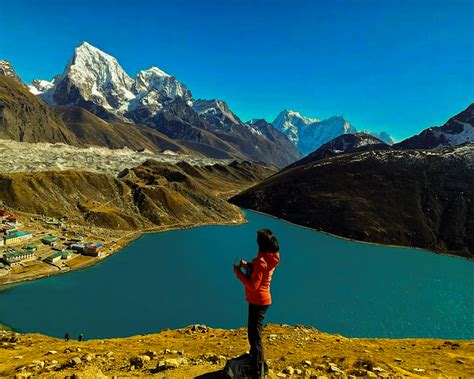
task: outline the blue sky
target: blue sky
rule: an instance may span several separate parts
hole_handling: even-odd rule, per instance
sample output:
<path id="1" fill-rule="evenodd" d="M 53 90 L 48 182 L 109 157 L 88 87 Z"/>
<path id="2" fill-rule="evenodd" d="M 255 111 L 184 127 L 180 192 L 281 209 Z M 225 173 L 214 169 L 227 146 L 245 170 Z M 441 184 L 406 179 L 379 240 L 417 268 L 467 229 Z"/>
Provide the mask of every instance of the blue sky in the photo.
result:
<path id="1" fill-rule="evenodd" d="M 324 118 L 337 114 L 344 115 L 357 129 L 386 130 L 398 139 L 417 133 L 427 127 L 442 124 L 450 117 L 467 107 L 474 99 L 474 0 L 430 0 L 394 1 L 390 0 L 316 1 L 226 0 L 126 1 L 35 1 L 2 1 L 0 12 L 0 59 L 10 60 L 21 77 L 28 83 L 34 78 L 49 79 L 63 70 L 75 47 L 85 40 L 116 57 L 130 75 L 154 65 L 172 74 L 189 87 L 195 98 L 218 98 L 226 100 L 231 108 L 244 120 L 263 117 L 271 122 L 282 109 L 290 108 L 312 117 Z"/>

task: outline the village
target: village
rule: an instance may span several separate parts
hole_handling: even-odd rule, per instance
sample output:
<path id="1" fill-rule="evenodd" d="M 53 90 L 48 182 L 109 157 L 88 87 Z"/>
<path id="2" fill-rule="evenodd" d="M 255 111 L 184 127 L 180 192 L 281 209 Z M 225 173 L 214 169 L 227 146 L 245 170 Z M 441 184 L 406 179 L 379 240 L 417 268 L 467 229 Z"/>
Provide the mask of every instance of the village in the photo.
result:
<path id="1" fill-rule="evenodd" d="M 34 279 L 41 277 L 54 275 L 89 266 L 108 256 L 117 250 L 130 240 L 129 235 L 125 236 L 113 231 L 73 224 L 64 219 L 56 219 L 38 215 L 31 215 L 21 214 L 5 208 L 0 210 L 0 284 L 5 284 Z"/>

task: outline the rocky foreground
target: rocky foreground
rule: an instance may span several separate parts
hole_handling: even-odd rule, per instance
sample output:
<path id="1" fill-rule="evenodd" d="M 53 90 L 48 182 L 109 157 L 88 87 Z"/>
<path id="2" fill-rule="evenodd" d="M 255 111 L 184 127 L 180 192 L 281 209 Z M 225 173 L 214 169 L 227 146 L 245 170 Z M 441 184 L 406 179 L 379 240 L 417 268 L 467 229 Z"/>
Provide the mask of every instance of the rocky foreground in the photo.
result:
<path id="1" fill-rule="evenodd" d="M 12 332 L 0 332 L 0 376 L 5 377 L 48 377 L 55 378 L 74 377 L 78 378 L 124 376 L 151 376 L 171 378 L 188 378 L 192 377 L 219 378 L 227 359 L 244 353 L 248 347 L 245 329 L 233 330 L 212 329 L 200 324 L 177 330 L 165 330 L 157 334 L 117 339 L 95 340 L 82 342 L 61 340 L 37 334 L 16 334 Z M 424 339 L 357 339 L 322 333 L 313 328 L 267 325 L 264 331 L 264 340 L 266 356 L 270 369 L 269 378 L 291 377 L 312 378 L 335 377 L 378 377 L 382 378 L 397 377 L 474 377 L 474 341 L 465 340 L 461 341 Z"/>

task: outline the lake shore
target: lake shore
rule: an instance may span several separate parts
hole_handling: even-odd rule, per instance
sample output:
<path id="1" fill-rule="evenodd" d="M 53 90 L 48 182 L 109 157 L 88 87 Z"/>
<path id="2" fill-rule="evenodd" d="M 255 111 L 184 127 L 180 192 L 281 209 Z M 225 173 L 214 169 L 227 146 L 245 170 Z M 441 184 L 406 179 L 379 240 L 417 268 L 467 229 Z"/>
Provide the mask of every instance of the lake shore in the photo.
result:
<path id="1" fill-rule="evenodd" d="M 245 353 L 248 348 L 245 328 L 235 330 L 215 329 L 200 325 L 174 330 L 164 330 L 159 333 L 125 338 L 92 340 L 83 342 L 62 340 L 38 334 L 16 334 L 9 332 L 1 332 L 2 350 L 0 361 L 0 375 L 6 377 L 32 374 L 36 377 L 63 378 L 68 375 L 77 374 L 91 377 L 132 376 L 152 376 L 174 378 L 205 377 L 218 377 L 228 359 Z M 345 377 L 349 375 L 384 378 L 397 377 L 474 377 L 474 340 L 398 339 L 351 338 L 323 333 L 311 327 L 269 324 L 264 329 L 263 336 L 266 358 L 270 369 L 269 378 L 288 377 Z"/>
<path id="2" fill-rule="evenodd" d="M 242 211 L 238 211 L 238 217 L 227 221 L 211 222 L 204 222 L 184 224 L 177 224 L 160 226 L 151 228 L 134 231 L 126 231 L 127 234 L 118 238 L 105 254 L 97 258 L 79 256 L 68 262 L 68 268 L 65 270 L 39 270 L 34 268 L 29 270 L 28 269 L 19 273 L 11 272 L 6 275 L 0 276 L 0 291 L 12 285 L 27 281 L 31 281 L 54 276 L 66 274 L 72 272 L 89 268 L 98 264 L 115 254 L 119 252 L 134 241 L 140 238 L 145 234 L 152 233 L 157 233 L 180 229 L 186 229 L 204 226 L 220 225 L 221 226 L 233 226 L 242 224 L 247 222 Z M 110 233 L 125 232 L 123 231 L 107 230 Z M 29 268 L 28 261 L 26 267 Z M 97 234 L 101 237 L 99 232 Z"/>

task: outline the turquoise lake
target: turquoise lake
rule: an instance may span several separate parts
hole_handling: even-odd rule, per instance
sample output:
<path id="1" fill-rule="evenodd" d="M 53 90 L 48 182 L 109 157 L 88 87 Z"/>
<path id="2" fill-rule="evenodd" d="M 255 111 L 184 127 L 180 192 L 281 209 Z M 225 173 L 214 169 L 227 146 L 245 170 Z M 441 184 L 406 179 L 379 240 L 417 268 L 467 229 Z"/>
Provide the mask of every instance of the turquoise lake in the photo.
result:
<path id="1" fill-rule="evenodd" d="M 236 257 L 252 258 L 256 253 L 256 231 L 264 227 L 272 229 L 279 239 L 281 250 L 281 263 L 275 271 L 272 284 L 273 305 L 269 309 L 265 322 L 310 325 L 322 331 L 353 337 L 424 337 L 474 339 L 474 262 L 415 249 L 387 247 L 354 242 L 296 226 L 264 215 L 246 211 L 249 223 L 238 226 L 210 226 L 145 235 L 102 263 L 85 270 L 8 287 L 0 292 L 0 321 L 20 332 L 36 332 L 61 337 L 68 331 L 73 337 L 83 332 L 85 339 L 124 336 L 157 332 L 166 328 L 176 328 L 198 323 L 213 327 L 236 328 L 246 325 L 247 307 L 242 286 L 232 273 L 232 263 Z"/>

